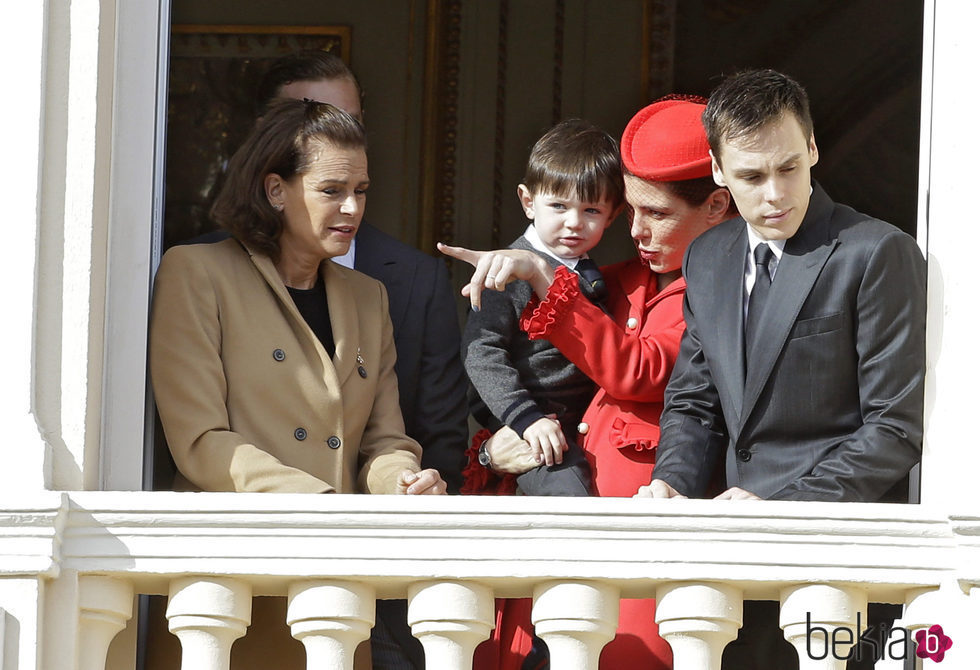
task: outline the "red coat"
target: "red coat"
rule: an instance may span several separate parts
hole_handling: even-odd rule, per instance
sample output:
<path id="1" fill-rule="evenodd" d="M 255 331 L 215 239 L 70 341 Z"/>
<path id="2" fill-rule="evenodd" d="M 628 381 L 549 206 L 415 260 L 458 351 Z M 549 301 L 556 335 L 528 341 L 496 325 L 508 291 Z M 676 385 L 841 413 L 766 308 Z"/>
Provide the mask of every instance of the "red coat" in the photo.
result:
<path id="1" fill-rule="evenodd" d="M 664 390 L 677 357 L 684 328 L 682 309 L 685 282 L 680 278 L 658 293 L 656 275 L 639 258 L 603 268 L 603 273 L 609 292 L 606 315 L 581 294 L 572 274 L 560 267 L 546 301 L 531 300 L 521 323 L 531 338 L 547 338 L 567 357 L 598 384 L 599 389 L 586 411 L 580 429 L 581 443 L 591 462 L 594 486 L 601 497 L 631 497 L 642 486 L 650 483 L 660 431 L 659 426 Z"/>
<path id="2" fill-rule="evenodd" d="M 664 390 L 677 357 L 684 328 L 682 309 L 685 281 L 680 278 L 658 293 L 656 275 L 638 258 L 601 269 L 609 291 L 605 313 L 581 294 L 575 274 L 560 266 L 545 302 L 532 298 L 524 312 L 521 325 L 532 339 L 546 338 L 600 386 L 582 419 L 582 445 L 592 465 L 593 484 L 602 497 L 633 496 L 641 485 L 650 483 L 660 431 L 659 426 Z M 612 670 L 639 667 L 655 670 L 670 670 L 673 658 L 668 644 L 658 634 L 654 620 L 655 600 L 621 600 L 620 620 L 616 638 L 603 648 L 599 668 Z M 530 599 L 498 601 L 496 628 L 489 642 L 478 646 L 473 670 L 518 670 L 531 646 Z M 492 491 L 492 486 L 482 480 L 472 490 Z M 482 465 L 475 474 L 486 477 Z M 510 491 L 505 486 L 496 492 Z"/>

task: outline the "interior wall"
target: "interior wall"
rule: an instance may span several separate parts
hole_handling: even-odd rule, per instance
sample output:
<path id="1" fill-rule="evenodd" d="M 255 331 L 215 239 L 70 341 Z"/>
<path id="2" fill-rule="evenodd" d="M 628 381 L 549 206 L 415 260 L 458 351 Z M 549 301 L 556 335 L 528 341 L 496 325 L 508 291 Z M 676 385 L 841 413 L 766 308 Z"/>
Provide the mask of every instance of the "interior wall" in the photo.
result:
<path id="1" fill-rule="evenodd" d="M 426 0 L 373 0 L 369 1 L 282 0 L 272 3 L 255 0 L 172 0 L 172 24 L 318 25 L 347 25 L 352 27 L 350 64 L 360 80 L 365 96 L 364 108 L 369 146 L 369 169 L 372 182 L 365 219 L 410 244 L 417 239 L 419 127 L 421 120 Z"/>
<path id="2" fill-rule="evenodd" d="M 464 37 L 460 68 L 460 109 L 457 186 L 457 236 L 460 242 L 481 248 L 510 244 L 528 224 L 517 199 L 517 186 L 522 180 L 529 151 L 536 140 L 558 120 L 575 117 L 591 120 L 618 139 L 631 115 L 644 103 L 643 58 L 643 0 L 624 0 L 612 6 L 600 0 L 525 0 L 504 2 L 490 1 L 464 3 L 462 31 Z M 623 216 L 607 230 L 606 237 L 593 255 L 602 263 L 622 259 L 633 253 Z M 456 275 L 465 275 L 465 268 L 459 267 Z M 506 74 L 499 79 L 498 69 Z"/>
<path id="3" fill-rule="evenodd" d="M 744 67 L 774 67 L 797 77 L 810 92 L 820 159 L 813 173 L 834 198 L 914 232 L 917 192 L 922 12 L 921 0 L 893 0 L 885 13 L 879 0 L 800 0 L 790 3 L 773 0 L 543 0 L 281 0 L 274 5 L 250 0 L 173 0 L 173 23 L 295 24 L 299 25 L 344 24 L 352 26 L 351 64 L 364 85 L 372 185 L 366 219 L 409 243 L 450 235 L 455 242 L 479 248 L 510 243 L 527 224 L 515 198 L 530 146 L 556 120 L 575 116 L 588 118 L 618 137 L 631 115 L 651 99 L 670 91 L 707 95 L 722 76 Z M 455 145 L 451 157 L 443 162 L 433 198 L 446 208 L 445 180 L 449 180 L 451 223 L 423 220 L 422 226 L 439 228 L 436 236 L 420 234 L 421 139 L 426 39 L 452 40 L 455 58 L 440 74 L 456 98 L 445 102 L 454 122 L 439 140 Z M 601 262 L 615 262 L 634 253 L 623 218 L 612 226 L 594 255 Z M 442 35 L 429 34 L 426 18 L 430 6 L 451 7 L 458 20 Z M 460 284 L 468 271 L 456 263 L 453 278 Z M 651 21 L 651 15 L 667 21 L 666 27 Z M 650 73 L 660 63 L 668 71 Z"/>
<path id="4" fill-rule="evenodd" d="M 678 2 L 675 85 L 678 91 L 708 94 L 722 76 L 744 68 L 771 67 L 795 77 L 808 90 L 820 158 L 812 173 L 834 199 L 892 223 L 915 236 L 916 228 L 923 15 L 923 0 L 798 0 L 790 3 L 777 0 L 686 0 Z"/>

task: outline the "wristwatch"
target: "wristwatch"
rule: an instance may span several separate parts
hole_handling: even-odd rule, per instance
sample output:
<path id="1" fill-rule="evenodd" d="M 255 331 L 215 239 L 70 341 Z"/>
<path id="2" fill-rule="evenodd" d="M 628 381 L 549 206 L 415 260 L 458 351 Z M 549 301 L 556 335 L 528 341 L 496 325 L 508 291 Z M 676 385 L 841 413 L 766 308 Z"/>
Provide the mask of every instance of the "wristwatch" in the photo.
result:
<path id="1" fill-rule="evenodd" d="M 487 441 L 485 439 L 478 449 L 478 462 L 484 467 L 492 471 L 493 467 L 490 455 L 487 449 Z"/>

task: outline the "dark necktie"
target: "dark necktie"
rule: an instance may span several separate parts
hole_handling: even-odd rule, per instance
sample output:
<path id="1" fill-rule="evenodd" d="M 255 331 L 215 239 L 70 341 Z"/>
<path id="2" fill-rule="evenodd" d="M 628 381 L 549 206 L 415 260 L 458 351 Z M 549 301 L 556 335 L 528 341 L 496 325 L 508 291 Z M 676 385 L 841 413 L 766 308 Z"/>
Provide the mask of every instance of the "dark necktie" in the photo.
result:
<path id="1" fill-rule="evenodd" d="M 603 303 L 608 294 L 606 286 L 601 273 L 596 263 L 587 257 L 578 261 L 574 269 L 591 289 L 591 293 L 586 294 L 591 301 L 597 304 Z"/>
<path id="2" fill-rule="evenodd" d="M 771 280 L 769 268 L 773 253 L 767 242 L 757 245 L 753 253 L 756 270 L 756 279 L 748 303 L 745 330 L 745 356 L 747 361 L 749 352 L 751 351 L 754 338 L 759 328 L 762 313 L 771 285 Z"/>

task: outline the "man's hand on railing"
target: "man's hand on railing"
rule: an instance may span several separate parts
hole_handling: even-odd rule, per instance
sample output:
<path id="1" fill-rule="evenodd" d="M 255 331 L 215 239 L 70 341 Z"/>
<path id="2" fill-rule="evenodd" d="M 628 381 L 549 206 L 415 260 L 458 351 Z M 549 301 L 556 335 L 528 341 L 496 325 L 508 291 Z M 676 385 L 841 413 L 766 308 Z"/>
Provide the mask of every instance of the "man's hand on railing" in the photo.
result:
<path id="1" fill-rule="evenodd" d="M 447 493 L 447 485 L 437 470 L 433 469 L 428 469 L 418 472 L 407 470 L 403 471 L 399 476 L 397 490 L 397 494 L 414 495 L 443 495 Z"/>
<path id="2" fill-rule="evenodd" d="M 713 498 L 716 500 L 762 500 L 759 496 L 753 493 L 737 487 L 732 487 Z"/>
<path id="3" fill-rule="evenodd" d="M 634 498 L 678 498 L 683 499 L 688 497 L 681 494 L 665 482 L 655 478 L 649 485 L 642 486 L 634 496 Z"/>

